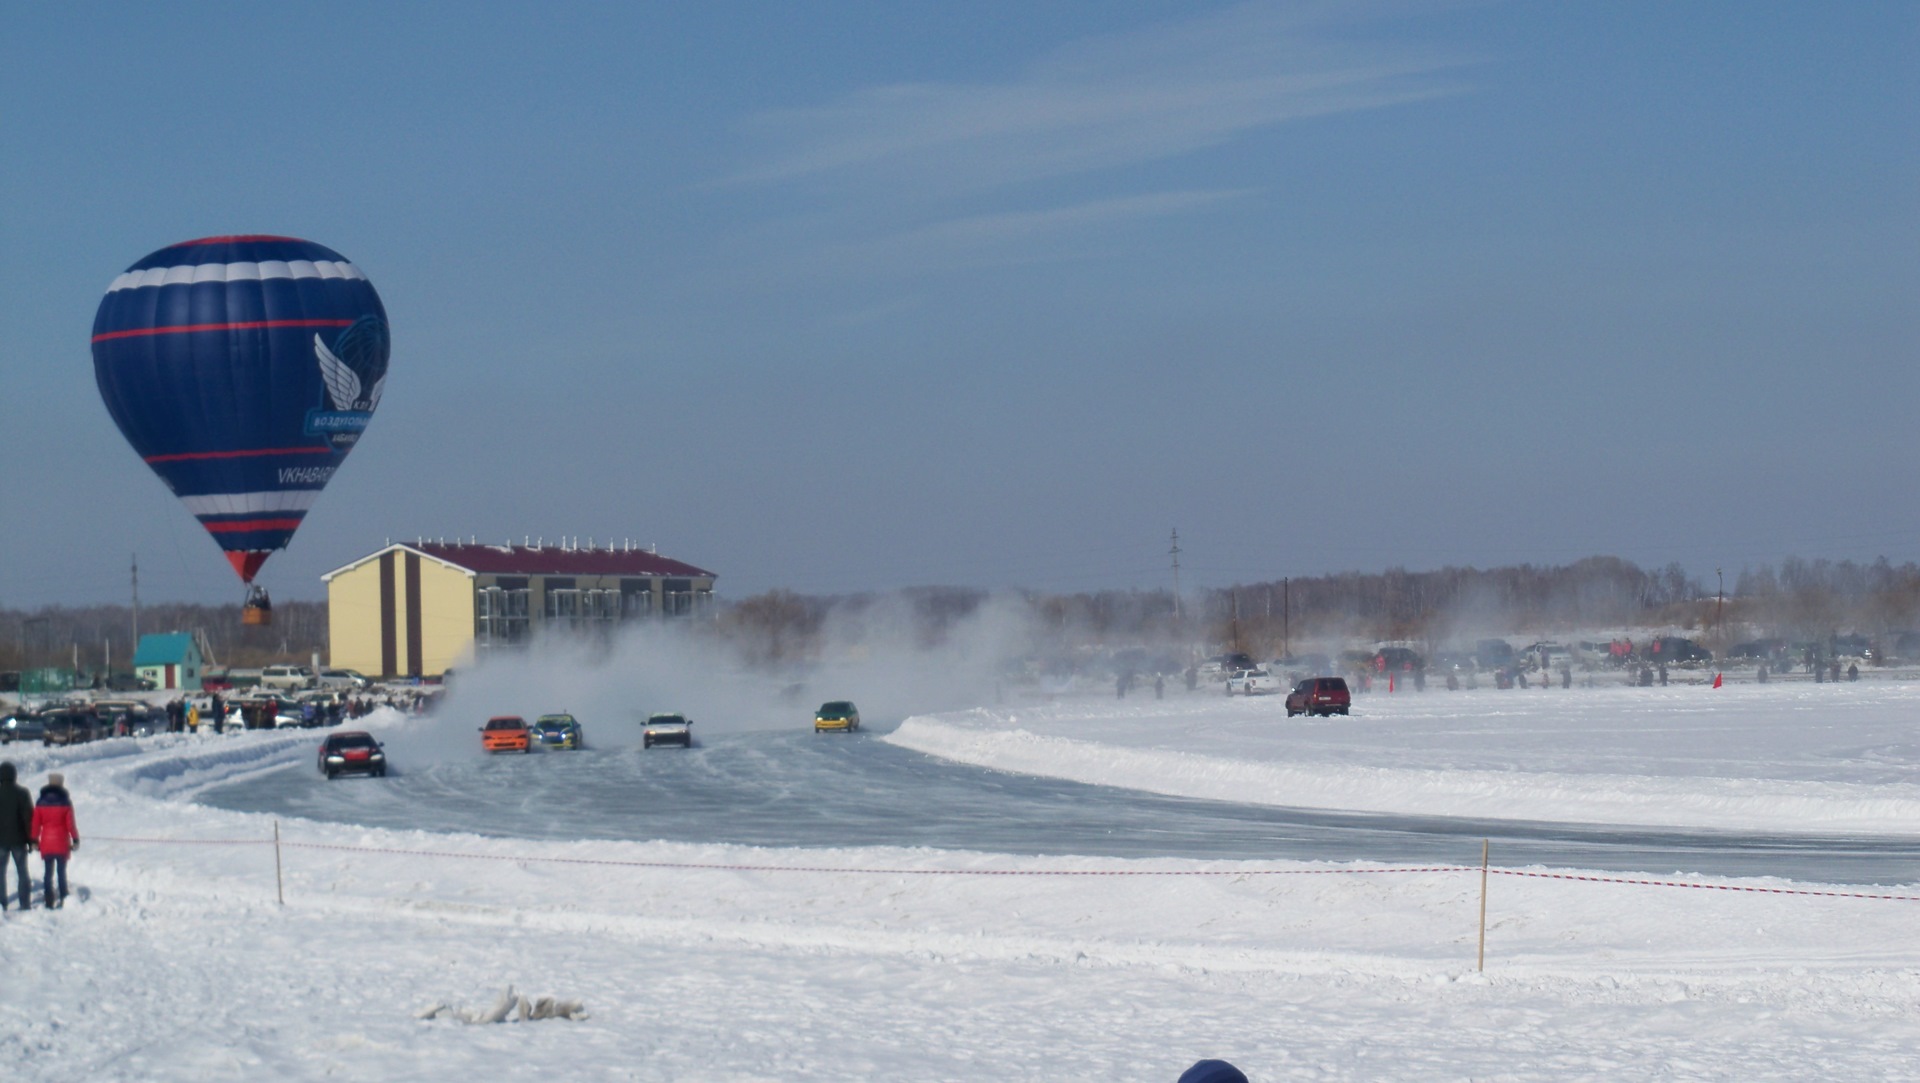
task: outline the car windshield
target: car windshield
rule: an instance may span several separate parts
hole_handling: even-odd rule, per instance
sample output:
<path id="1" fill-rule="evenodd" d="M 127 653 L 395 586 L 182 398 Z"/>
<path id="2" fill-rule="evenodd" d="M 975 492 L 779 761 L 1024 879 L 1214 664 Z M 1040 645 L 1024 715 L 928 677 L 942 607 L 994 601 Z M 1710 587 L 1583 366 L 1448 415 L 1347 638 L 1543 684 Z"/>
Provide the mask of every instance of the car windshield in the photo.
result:
<path id="1" fill-rule="evenodd" d="M 818 713 L 822 716 L 831 718 L 848 716 L 855 711 L 852 703 L 844 701 L 834 701 L 823 704 Z"/>
<path id="2" fill-rule="evenodd" d="M 575 720 L 569 715 L 555 715 L 553 716 L 544 716 L 539 719 L 539 724 L 544 727 L 559 727 L 573 724 Z"/>
<path id="3" fill-rule="evenodd" d="M 489 730 L 517 730 L 526 728 L 524 721 L 518 718 L 491 719 L 485 727 Z"/>
<path id="4" fill-rule="evenodd" d="M 657 714 L 650 717 L 647 724 L 653 726 L 676 725 L 685 725 L 684 717 L 677 714 Z"/>
<path id="5" fill-rule="evenodd" d="M 330 738 L 329 743 L 330 747 L 336 749 L 351 749 L 376 747 L 376 743 L 370 735 L 362 734 L 341 735 Z"/>

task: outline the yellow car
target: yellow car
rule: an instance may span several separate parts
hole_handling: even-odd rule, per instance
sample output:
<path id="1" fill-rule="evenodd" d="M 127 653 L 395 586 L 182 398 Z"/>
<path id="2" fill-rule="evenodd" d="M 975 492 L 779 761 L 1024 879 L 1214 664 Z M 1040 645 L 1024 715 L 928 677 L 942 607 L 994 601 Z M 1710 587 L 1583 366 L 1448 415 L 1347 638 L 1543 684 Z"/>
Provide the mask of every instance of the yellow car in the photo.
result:
<path id="1" fill-rule="evenodd" d="M 816 712 L 814 720 L 815 733 L 831 730 L 851 733 L 860 729 L 860 718 L 856 706 L 848 701 L 832 701 L 823 704 Z"/>

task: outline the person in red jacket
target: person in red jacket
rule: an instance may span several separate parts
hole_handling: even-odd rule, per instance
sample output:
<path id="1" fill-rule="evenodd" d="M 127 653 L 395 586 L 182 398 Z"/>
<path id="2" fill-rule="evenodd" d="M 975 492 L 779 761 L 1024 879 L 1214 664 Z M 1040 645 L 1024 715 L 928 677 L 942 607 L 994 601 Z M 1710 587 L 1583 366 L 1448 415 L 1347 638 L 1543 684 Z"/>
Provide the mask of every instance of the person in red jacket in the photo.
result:
<path id="1" fill-rule="evenodd" d="M 33 839 L 41 853 L 44 864 L 44 905 L 50 908 L 61 908 L 68 893 L 66 868 L 69 855 L 80 844 L 71 799 L 63 784 L 63 774 L 51 773 L 36 802 L 31 823 Z"/>

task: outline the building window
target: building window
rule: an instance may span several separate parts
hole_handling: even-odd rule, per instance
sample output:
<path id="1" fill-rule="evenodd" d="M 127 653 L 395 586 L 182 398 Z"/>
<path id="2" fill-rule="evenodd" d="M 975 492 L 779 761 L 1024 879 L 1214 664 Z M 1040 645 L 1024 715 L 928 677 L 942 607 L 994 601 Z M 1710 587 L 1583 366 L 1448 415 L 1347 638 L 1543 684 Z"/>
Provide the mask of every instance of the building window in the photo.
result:
<path id="1" fill-rule="evenodd" d="M 710 587 L 696 587 L 691 579 L 665 579 L 662 608 L 663 615 L 677 617 L 711 614 L 712 592 Z"/>
<path id="2" fill-rule="evenodd" d="M 641 578 L 631 578 L 620 580 L 620 615 L 623 620 L 643 619 L 652 615 L 654 610 L 653 580 Z"/>
<path id="3" fill-rule="evenodd" d="M 524 579 L 520 579 L 518 589 L 508 589 L 500 585 L 484 588 L 478 591 L 476 601 L 478 645 L 483 648 L 524 643 L 530 636 L 530 590 L 526 588 Z"/>

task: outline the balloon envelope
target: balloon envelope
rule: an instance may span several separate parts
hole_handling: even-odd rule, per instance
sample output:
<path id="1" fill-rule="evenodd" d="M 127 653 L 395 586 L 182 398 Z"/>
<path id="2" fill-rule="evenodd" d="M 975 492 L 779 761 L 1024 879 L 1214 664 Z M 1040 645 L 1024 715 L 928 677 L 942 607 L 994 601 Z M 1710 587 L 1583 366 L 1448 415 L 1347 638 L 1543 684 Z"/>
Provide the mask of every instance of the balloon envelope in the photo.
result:
<path id="1" fill-rule="evenodd" d="M 383 393 L 391 343 L 384 308 L 366 277 L 340 254 L 309 241 L 273 236 L 223 236 L 185 242 L 152 253 L 115 278 L 97 312 L 91 340 L 96 378 L 107 409 L 133 448 L 219 543 L 241 579 L 250 583 L 269 553 L 286 546 L 318 495 L 357 442 Z"/>

